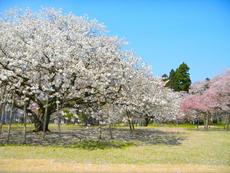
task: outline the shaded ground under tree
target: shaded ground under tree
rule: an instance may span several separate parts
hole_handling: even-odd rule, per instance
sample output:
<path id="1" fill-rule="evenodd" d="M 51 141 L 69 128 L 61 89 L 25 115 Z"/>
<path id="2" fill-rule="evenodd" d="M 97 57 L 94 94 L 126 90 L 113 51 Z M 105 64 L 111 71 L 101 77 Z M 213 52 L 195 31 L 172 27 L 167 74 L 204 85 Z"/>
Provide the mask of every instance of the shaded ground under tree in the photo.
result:
<path id="1" fill-rule="evenodd" d="M 46 146 L 49 145 L 56 146 L 73 147 L 87 149 L 98 149 L 115 148 L 119 148 L 126 147 L 132 145 L 152 145 L 156 144 L 175 145 L 180 145 L 181 141 L 185 139 L 185 136 L 183 132 L 168 132 L 155 129 L 140 128 L 135 130 L 132 134 L 128 128 L 113 128 L 113 135 L 114 139 L 110 141 L 110 131 L 106 128 L 102 128 L 102 139 L 98 140 L 99 131 L 97 127 L 80 127 L 75 129 L 65 129 L 60 133 L 57 131 L 48 132 L 43 140 L 43 136 L 41 132 L 36 132 L 31 131 L 27 132 L 27 145 L 42 145 Z M 19 129 L 13 129 L 11 133 L 10 139 L 8 144 L 14 144 L 18 145 L 23 143 L 23 132 Z M 0 144 L 2 145 L 6 144 L 7 132 L 5 131 L 0 137 Z"/>

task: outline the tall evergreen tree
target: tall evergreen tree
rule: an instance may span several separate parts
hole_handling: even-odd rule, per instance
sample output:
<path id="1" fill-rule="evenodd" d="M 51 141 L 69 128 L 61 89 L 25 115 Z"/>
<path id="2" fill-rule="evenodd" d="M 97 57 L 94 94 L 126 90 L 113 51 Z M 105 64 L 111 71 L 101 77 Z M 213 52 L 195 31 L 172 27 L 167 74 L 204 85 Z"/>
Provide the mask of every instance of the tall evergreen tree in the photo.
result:
<path id="1" fill-rule="evenodd" d="M 167 81 L 169 77 L 168 76 L 167 74 L 163 74 L 162 76 L 162 80 L 165 81 Z"/>
<path id="2" fill-rule="evenodd" d="M 173 69 L 171 70 L 169 76 L 167 84 L 166 82 L 166 87 L 172 88 L 173 90 L 178 91 L 184 91 L 188 92 L 189 88 L 190 88 L 191 82 L 189 71 L 189 68 L 187 64 L 183 62 L 175 71 Z"/>
<path id="3" fill-rule="evenodd" d="M 170 74 L 169 72 L 168 82 L 166 83 L 166 87 L 173 88 L 174 88 L 175 82 L 175 73 L 174 69 L 171 69 Z"/>
<path id="4" fill-rule="evenodd" d="M 187 93 L 191 84 L 190 74 L 189 73 L 189 69 L 188 65 L 183 62 L 176 71 L 176 78 L 178 87 L 178 91 L 187 91 Z"/>

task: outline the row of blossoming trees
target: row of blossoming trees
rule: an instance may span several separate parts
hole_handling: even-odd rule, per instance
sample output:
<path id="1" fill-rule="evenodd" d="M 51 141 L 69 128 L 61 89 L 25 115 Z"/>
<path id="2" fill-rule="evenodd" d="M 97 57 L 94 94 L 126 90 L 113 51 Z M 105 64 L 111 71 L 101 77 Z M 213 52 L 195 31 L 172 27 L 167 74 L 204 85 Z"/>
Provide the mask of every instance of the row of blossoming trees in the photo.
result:
<path id="1" fill-rule="evenodd" d="M 96 118 L 101 123 L 110 125 L 124 118 L 129 122 L 131 131 L 133 129 L 132 122 L 133 118 L 142 118 L 149 117 L 161 120 L 169 120 L 175 118 L 179 113 L 180 96 L 169 89 L 165 88 L 161 79 L 152 76 L 150 68 L 131 52 L 125 51 L 123 47 L 124 41 L 116 37 L 106 35 L 105 27 L 94 20 L 89 20 L 85 17 L 80 17 L 70 14 L 64 14 L 60 11 L 52 9 L 44 9 L 36 14 L 29 11 L 11 10 L 7 15 L 3 16 L 0 22 L 0 74 L 1 106 L 2 112 L 6 106 L 24 110 L 25 116 L 31 119 L 35 126 L 35 131 L 49 131 L 50 115 L 64 108 L 74 108 L 78 111 Z"/>
<path id="2" fill-rule="evenodd" d="M 193 84 L 190 90 L 190 95 L 186 96 L 182 102 L 181 105 L 182 110 L 184 111 L 186 115 L 190 116 L 190 118 L 196 118 L 197 120 L 202 119 L 204 120 L 205 124 L 205 128 L 207 128 L 210 123 L 211 119 L 215 117 L 221 119 L 223 119 L 225 123 L 225 128 L 229 129 L 230 117 L 230 70 L 224 74 L 217 76 L 210 80 L 210 79 L 204 80 L 206 81 L 198 82 Z"/>

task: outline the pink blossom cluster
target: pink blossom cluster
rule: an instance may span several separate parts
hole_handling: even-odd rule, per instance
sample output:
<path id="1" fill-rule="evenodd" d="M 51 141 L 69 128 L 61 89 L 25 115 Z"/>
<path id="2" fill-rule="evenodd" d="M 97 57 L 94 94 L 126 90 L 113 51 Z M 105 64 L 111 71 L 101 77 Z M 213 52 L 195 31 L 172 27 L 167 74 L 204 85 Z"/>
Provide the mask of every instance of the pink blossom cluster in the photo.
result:
<path id="1" fill-rule="evenodd" d="M 202 112 L 205 113 L 210 112 L 208 113 L 217 112 L 229 112 L 230 110 L 230 70 L 223 74 L 215 77 L 207 82 L 207 81 L 203 82 L 199 82 L 196 86 L 192 87 L 197 89 L 195 90 L 200 92 L 198 92 L 192 91 L 192 94 L 191 94 L 184 98 L 184 99 L 181 104 L 181 109 L 186 113 L 192 111 Z"/>

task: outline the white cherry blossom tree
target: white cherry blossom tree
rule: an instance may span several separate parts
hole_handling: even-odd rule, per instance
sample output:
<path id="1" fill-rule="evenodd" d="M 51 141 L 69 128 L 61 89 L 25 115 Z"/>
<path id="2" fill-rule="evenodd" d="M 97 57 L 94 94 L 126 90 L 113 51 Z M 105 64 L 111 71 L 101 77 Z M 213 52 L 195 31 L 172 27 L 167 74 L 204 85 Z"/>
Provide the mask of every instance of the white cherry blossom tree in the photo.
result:
<path id="1" fill-rule="evenodd" d="M 109 124 L 116 121 L 121 118 L 121 113 L 125 113 L 129 120 L 136 116 L 143 118 L 143 117 L 148 116 L 157 118 L 166 116 L 170 119 L 177 109 L 173 101 L 176 97 L 171 90 L 165 89 L 161 80 L 152 76 L 151 69 L 132 53 L 123 50 L 124 41 L 116 37 L 106 35 L 105 27 L 96 21 L 83 17 L 76 16 L 72 14 L 65 14 L 59 10 L 49 9 L 44 9 L 39 12 L 34 13 L 29 10 L 12 10 L 0 20 L 0 79 L 2 92 L 11 91 L 14 93 L 14 106 L 20 109 L 24 109 L 31 117 L 35 125 L 35 131 L 49 131 L 48 127 L 50 119 L 50 115 L 56 111 L 66 107 L 74 107 L 98 119 Z M 119 107 L 120 112 L 116 113 Z M 105 110 L 112 107 L 114 109 Z"/>

